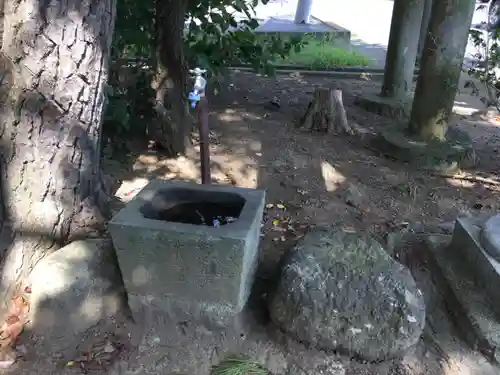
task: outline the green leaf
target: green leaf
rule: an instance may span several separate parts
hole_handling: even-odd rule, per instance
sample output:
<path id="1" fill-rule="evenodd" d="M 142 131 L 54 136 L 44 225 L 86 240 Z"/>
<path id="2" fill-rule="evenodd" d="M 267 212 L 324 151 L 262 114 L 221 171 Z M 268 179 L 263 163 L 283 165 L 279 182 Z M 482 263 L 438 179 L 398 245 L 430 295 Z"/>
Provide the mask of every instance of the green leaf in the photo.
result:
<path id="1" fill-rule="evenodd" d="M 252 29 L 257 29 L 255 28 L 259 27 L 259 22 L 255 19 L 253 18 L 249 20 L 248 21 L 247 25 Z"/>
<path id="2" fill-rule="evenodd" d="M 223 16 L 217 13 L 212 13 L 211 12 L 210 17 L 213 23 L 215 23 L 221 25 L 225 24 L 225 20 Z"/>

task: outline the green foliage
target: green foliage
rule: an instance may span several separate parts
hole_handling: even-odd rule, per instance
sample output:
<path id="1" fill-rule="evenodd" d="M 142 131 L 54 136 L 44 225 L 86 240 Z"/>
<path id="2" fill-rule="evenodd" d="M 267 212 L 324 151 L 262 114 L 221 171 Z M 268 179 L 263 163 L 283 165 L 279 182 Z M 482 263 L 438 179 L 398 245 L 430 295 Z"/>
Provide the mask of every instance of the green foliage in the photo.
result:
<path id="1" fill-rule="evenodd" d="M 153 57 L 155 49 L 154 42 L 154 25 L 155 9 L 153 0 L 144 0 L 140 1 L 134 0 L 121 0 L 117 2 L 117 10 L 112 48 L 112 57 L 114 60 L 127 57 L 130 58 L 143 58 L 148 59 Z"/>
<path id="2" fill-rule="evenodd" d="M 146 131 L 145 123 L 153 118 L 154 114 L 152 100 L 154 93 L 150 83 L 151 79 L 151 71 L 139 63 L 130 63 L 128 67 L 123 67 L 117 71 L 112 71 L 109 84 L 106 91 L 107 101 L 106 111 L 104 117 L 104 134 L 109 137 L 126 135 L 144 136 Z"/>
<path id="3" fill-rule="evenodd" d="M 146 132 L 145 123 L 153 118 L 154 114 L 152 100 L 154 93 L 151 87 L 151 68 L 147 65 L 154 55 L 154 4 L 153 0 L 138 1 L 134 0 L 120 0 L 117 4 L 117 12 L 112 47 L 109 85 L 106 91 L 107 103 L 104 119 L 103 133 L 111 139 L 131 133 L 135 136 L 144 136 Z"/>
<path id="4" fill-rule="evenodd" d="M 485 62 L 469 69 L 469 74 L 485 86 L 486 97 L 482 95 L 483 90 L 470 80 L 465 83 L 465 88 L 471 89 L 473 94 L 480 96 L 486 106 L 495 106 L 500 111 L 500 47 L 499 43 L 500 33 L 500 28 L 496 28 L 487 33 L 480 30 L 470 30 L 470 36 L 474 44 L 478 51 L 484 51 L 476 56 Z M 480 5 L 481 8 L 486 5 Z"/>
<path id="5" fill-rule="evenodd" d="M 190 65 L 197 65 L 209 70 L 215 75 L 220 75 L 229 66 L 235 64 L 250 64 L 256 71 L 268 74 L 274 74 L 273 64 L 279 58 L 285 58 L 291 51 L 301 49 L 301 38 L 284 39 L 277 35 L 271 35 L 264 39 L 253 31 L 260 25 L 254 17 L 255 13 L 254 9 L 258 4 L 260 0 L 206 0 L 204 1 L 193 1 L 197 6 L 190 6 L 188 16 L 189 24 L 185 39 L 187 56 Z M 245 14 L 247 18 L 239 21 L 235 17 L 235 12 L 230 11 L 231 7 L 237 12 Z M 265 4 L 268 0 L 261 0 Z"/>
<path id="6" fill-rule="evenodd" d="M 249 359 L 238 358 L 228 358 L 222 361 L 218 364 L 212 367 L 211 375 L 269 375 L 270 371 L 266 369 L 258 363 L 248 360 Z"/>
<path id="7" fill-rule="evenodd" d="M 286 58 L 291 51 L 299 51 L 302 45 L 300 38 L 285 40 L 278 36 L 270 36 L 264 40 L 253 32 L 258 25 L 254 9 L 260 2 L 265 3 L 269 0 L 188 0 L 188 12 L 185 16 L 187 26 L 185 32 L 185 54 L 190 67 L 198 66 L 207 69 L 216 80 L 225 75 L 227 68 L 233 64 L 250 64 L 256 71 L 268 74 L 274 73 L 273 65 L 276 60 Z M 149 88 L 150 77 L 143 69 L 154 69 L 153 64 L 155 53 L 154 36 L 155 4 L 154 0 L 120 0 L 117 5 L 117 13 L 115 31 L 112 48 L 112 58 L 115 62 L 110 74 L 120 77 L 109 80 L 113 89 L 109 90 L 107 111 L 105 117 L 106 130 L 115 134 L 129 132 L 138 124 L 142 125 L 148 121 L 148 116 L 152 115 L 153 93 Z M 243 14 L 246 18 L 242 20 L 236 20 L 236 13 Z M 127 71 L 123 80 L 123 69 Z"/>

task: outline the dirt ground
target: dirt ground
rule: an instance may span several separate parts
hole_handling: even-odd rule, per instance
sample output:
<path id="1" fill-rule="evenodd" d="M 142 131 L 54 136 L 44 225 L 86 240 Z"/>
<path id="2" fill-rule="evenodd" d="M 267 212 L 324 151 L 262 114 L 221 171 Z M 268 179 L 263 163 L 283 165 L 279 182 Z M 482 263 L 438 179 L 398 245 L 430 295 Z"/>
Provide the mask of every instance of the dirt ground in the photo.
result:
<path id="1" fill-rule="evenodd" d="M 230 88 L 211 99 L 211 138 L 212 178 L 215 183 L 262 189 L 266 191 L 268 206 L 262 250 L 263 258 L 275 261 L 280 257 L 282 250 L 290 246 L 303 230 L 315 226 L 328 226 L 338 223 L 384 237 L 387 232 L 410 226 L 413 230 L 431 229 L 448 232 L 456 216 L 473 215 L 498 211 L 500 182 L 498 175 L 500 164 L 500 123 L 491 115 L 454 116 L 451 123 L 470 134 L 476 143 L 476 149 L 481 161 L 477 168 L 460 174 L 458 178 L 447 178 L 413 170 L 404 164 L 381 157 L 364 146 L 361 138 L 342 135 L 310 133 L 295 129 L 295 123 L 304 112 L 315 88 L 320 86 L 342 88 L 349 121 L 358 124 L 368 131 L 375 131 L 394 124 L 391 120 L 363 110 L 354 104 L 356 96 L 379 91 L 379 83 L 371 81 L 339 80 L 322 77 L 280 76 L 276 79 L 240 72 L 235 74 Z M 146 152 L 131 144 L 133 150 L 126 160 L 105 159 L 103 169 L 122 183 L 116 195 L 127 201 L 151 178 L 161 178 L 200 181 L 197 145 L 189 150 L 189 155 L 175 160 L 162 158 L 160 154 Z M 457 112 L 471 104 L 458 101 Z M 473 181 L 477 176 L 486 178 L 489 184 Z M 470 98 L 477 108 L 478 99 Z"/>
<path id="2" fill-rule="evenodd" d="M 305 77 L 295 75 L 267 78 L 248 73 L 237 72 L 230 86 L 211 99 L 211 137 L 212 175 L 214 182 L 252 188 L 265 189 L 268 202 L 261 245 L 261 268 L 258 275 L 262 285 L 272 276 L 277 262 L 284 250 L 290 247 L 310 228 L 340 225 L 371 233 L 384 242 L 388 234 L 403 229 L 439 233 L 450 233 L 454 218 L 499 211 L 500 126 L 493 115 L 455 115 L 450 123 L 468 132 L 475 141 L 481 163 L 473 170 L 463 172 L 459 178 L 447 178 L 411 169 L 400 162 L 389 160 L 364 147 L 362 138 L 331 134 L 313 134 L 295 129 L 294 124 L 304 112 L 315 88 L 321 86 L 342 88 L 349 121 L 357 123 L 369 132 L 394 124 L 390 120 L 365 111 L 354 105 L 355 96 L 379 90 L 379 83 L 372 81 L 336 80 L 326 77 Z M 399 364 L 360 364 L 340 358 L 343 368 L 336 373 L 331 366 L 323 373 L 352 375 L 359 374 L 465 374 L 476 375 L 499 373 L 483 357 L 467 348 L 447 318 L 441 297 L 432 284 L 424 263 L 415 258 L 409 264 L 419 285 L 427 299 L 428 315 L 426 333 L 416 351 Z M 116 194 L 126 202 L 151 178 L 179 179 L 199 181 L 199 165 L 196 143 L 187 156 L 170 161 L 131 142 L 128 146 L 132 151 L 124 158 L 113 157 L 103 160 L 105 172 L 122 183 Z M 203 374 L 215 356 L 207 353 L 205 360 L 185 351 L 184 365 L 175 364 L 171 356 L 160 372 L 153 372 L 151 363 L 143 366 L 144 373 L 164 373 L 175 372 Z M 285 352 L 314 357 L 318 354 L 288 342 Z M 263 341 L 277 337 L 268 328 L 255 334 Z M 201 339 L 200 345 L 207 348 L 213 345 L 212 339 Z M 261 360 L 273 370 L 281 370 L 268 363 L 271 354 Z M 459 107 L 469 109 L 471 104 L 457 100 Z M 139 363 L 141 355 L 139 350 L 133 363 Z M 487 183 L 475 181 L 478 176 L 487 179 Z M 160 336 L 162 328 L 155 327 Z M 181 355 L 173 355 L 177 361 Z"/>

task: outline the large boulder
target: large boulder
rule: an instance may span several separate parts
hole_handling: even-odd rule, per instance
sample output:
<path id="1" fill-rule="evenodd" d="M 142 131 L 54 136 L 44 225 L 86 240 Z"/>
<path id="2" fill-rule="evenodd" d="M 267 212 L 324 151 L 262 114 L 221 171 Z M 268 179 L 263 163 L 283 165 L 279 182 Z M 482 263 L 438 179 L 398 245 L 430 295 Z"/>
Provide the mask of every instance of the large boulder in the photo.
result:
<path id="1" fill-rule="evenodd" d="M 417 343 L 425 324 L 425 307 L 422 293 L 418 289 L 408 269 L 392 259 L 378 242 L 369 236 L 355 233 L 347 233 L 339 229 L 330 231 L 314 231 L 306 235 L 301 242 L 288 252 L 282 260 L 280 277 L 275 289 L 270 294 L 269 308 L 272 320 L 284 330 L 298 339 L 324 349 L 332 349 L 367 361 L 376 361 L 402 356 Z"/>
<path id="2" fill-rule="evenodd" d="M 115 252 L 110 240 L 102 239 L 90 239 L 73 242 L 44 258 L 36 265 L 29 278 L 31 289 L 30 299 L 31 307 L 28 331 L 35 337 L 38 344 L 37 350 L 52 352 L 65 352 L 74 348 L 85 335 L 88 330 L 98 324 L 104 319 L 114 316 L 123 308 L 127 306 L 126 295 Z"/>

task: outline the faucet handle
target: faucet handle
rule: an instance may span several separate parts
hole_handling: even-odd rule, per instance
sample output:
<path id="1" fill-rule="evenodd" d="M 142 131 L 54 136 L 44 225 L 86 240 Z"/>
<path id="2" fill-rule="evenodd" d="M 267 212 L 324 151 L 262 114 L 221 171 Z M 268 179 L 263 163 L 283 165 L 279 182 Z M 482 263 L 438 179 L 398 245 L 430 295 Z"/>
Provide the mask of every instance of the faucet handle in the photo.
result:
<path id="1" fill-rule="evenodd" d="M 194 68 L 196 69 L 191 69 L 190 68 L 189 73 L 193 74 L 197 76 L 200 76 L 206 73 L 208 71 L 205 69 L 201 69 L 198 67 Z"/>

